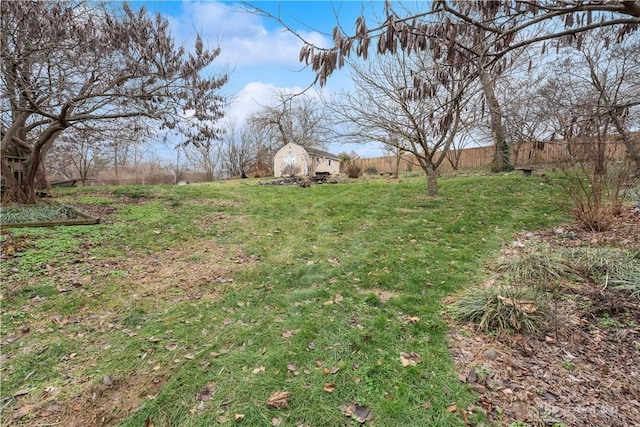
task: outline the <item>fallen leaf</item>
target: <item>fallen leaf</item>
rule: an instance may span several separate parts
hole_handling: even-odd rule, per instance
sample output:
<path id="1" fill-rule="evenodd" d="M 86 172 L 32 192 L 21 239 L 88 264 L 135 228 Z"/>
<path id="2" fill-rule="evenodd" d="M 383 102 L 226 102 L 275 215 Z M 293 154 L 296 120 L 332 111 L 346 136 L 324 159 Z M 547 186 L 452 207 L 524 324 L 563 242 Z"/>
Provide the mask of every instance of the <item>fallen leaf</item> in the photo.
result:
<path id="1" fill-rule="evenodd" d="M 289 330 L 282 333 L 282 337 L 287 338 L 289 338 L 295 334 L 299 332 L 299 330 Z"/>
<path id="2" fill-rule="evenodd" d="M 58 394 L 60 391 L 60 389 L 53 386 L 49 386 L 45 388 L 43 395 L 43 399 L 47 399 Z"/>
<path id="3" fill-rule="evenodd" d="M 447 407 L 447 411 L 452 413 L 457 411 L 457 405 L 453 404 L 455 405 L 451 405 Z"/>
<path id="4" fill-rule="evenodd" d="M 207 401 L 211 399 L 212 395 L 212 386 L 211 388 L 209 387 L 211 386 L 207 385 L 202 387 L 196 397 L 197 400 L 202 401 Z"/>
<path id="5" fill-rule="evenodd" d="M 323 366 L 324 362 L 325 361 L 320 360 L 316 360 L 315 363 L 317 367 L 319 367 Z"/>
<path id="6" fill-rule="evenodd" d="M 30 413 L 34 406 L 35 405 L 25 405 L 18 409 L 18 411 L 12 416 L 13 421 L 19 420 Z"/>
<path id="7" fill-rule="evenodd" d="M 267 401 L 267 405 L 273 408 L 278 409 L 285 409 L 289 408 L 288 399 L 291 393 L 287 391 L 277 391 L 272 394 Z"/>
<path id="8" fill-rule="evenodd" d="M 343 296 L 339 294 L 337 294 L 334 298 L 334 302 L 337 304 L 341 302 L 343 300 Z"/>
<path id="9" fill-rule="evenodd" d="M 24 388 L 26 389 L 21 389 L 17 391 L 13 394 L 13 397 L 17 397 L 22 396 L 27 394 L 32 390 L 29 388 Z"/>
<path id="10" fill-rule="evenodd" d="M 315 350 L 315 343 L 313 342 L 308 342 L 307 344 L 307 348 L 310 350 Z"/>
<path id="11" fill-rule="evenodd" d="M 499 295 L 496 297 L 506 304 L 512 306 L 521 311 L 525 313 L 535 313 L 537 310 L 537 306 L 534 301 L 526 300 L 514 300 L 508 297 L 503 296 Z"/>
<path id="12" fill-rule="evenodd" d="M 234 417 L 235 421 L 239 421 L 244 419 L 245 418 L 245 414 L 235 414 Z"/>
<path id="13" fill-rule="evenodd" d="M 225 424 L 229 421 L 227 417 L 223 416 L 220 416 L 216 418 L 216 421 L 220 424 Z"/>
<path id="14" fill-rule="evenodd" d="M 287 365 L 287 369 L 291 372 L 295 372 L 294 373 L 297 371 L 297 367 L 296 363 L 291 363 Z"/>
<path id="15" fill-rule="evenodd" d="M 173 351 L 177 349 L 178 348 L 178 344 L 176 343 L 171 343 L 169 344 L 168 344 L 164 347 L 169 351 Z"/>
<path id="16" fill-rule="evenodd" d="M 368 407 L 355 404 L 349 405 L 343 405 L 339 407 L 339 408 L 344 415 L 350 417 L 354 419 L 358 422 L 362 424 L 373 419 L 372 411 Z"/>
<path id="17" fill-rule="evenodd" d="M 401 318 L 402 321 L 407 324 L 411 324 L 418 323 L 420 320 L 420 318 L 415 316 L 403 315 Z"/>
<path id="18" fill-rule="evenodd" d="M 280 317 L 278 316 L 274 318 L 274 323 L 282 323 L 283 321 L 284 320 Z"/>
<path id="19" fill-rule="evenodd" d="M 335 390 L 336 386 L 334 383 L 325 383 L 323 387 L 323 390 L 326 392 L 331 393 Z"/>
<path id="20" fill-rule="evenodd" d="M 340 368 L 336 366 L 333 366 L 329 368 L 325 368 L 323 371 L 324 375 L 334 374 L 338 372 L 340 369 Z"/>
<path id="21" fill-rule="evenodd" d="M 280 418 L 274 418 L 276 417 L 272 418 L 271 423 L 272 427 L 278 427 L 282 425 L 283 420 Z"/>
<path id="22" fill-rule="evenodd" d="M 411 366 L 415 366 L 416 365 L 422 361 L 421 357 L 417 354 L 413 352 L 409 353 L 405 352 L 401 352 L 400 359 L 401 359 L 401 363 L 403 367 Z"/>
<path id="23" fill-rule="evenodd" d="M 420 406 L 424 409 L 430 409 L 431 407 L 431 402 L 427 401 L 425 402 Z"/>
<path id="24" fill-rule="evenodd" d="M 151 421 L 150 416 L 147 416 L 145 420 L 145 427 L 154 427 L 154 426 Z"/>
<path id="25" fill-rule="evenodd" d="M 252 372 L 253 375 L 257 374 L 261 372 L 265 372 L 266 368 L 263 366 L 259 366 L 261 367 L 255 368 Z"/>
<path id="26" fill-rule="evenodd" d="M 185 359 L 192 360 L 194 359 L 194 355 L 192 354 L 185 354 L 184 357 Z"/>

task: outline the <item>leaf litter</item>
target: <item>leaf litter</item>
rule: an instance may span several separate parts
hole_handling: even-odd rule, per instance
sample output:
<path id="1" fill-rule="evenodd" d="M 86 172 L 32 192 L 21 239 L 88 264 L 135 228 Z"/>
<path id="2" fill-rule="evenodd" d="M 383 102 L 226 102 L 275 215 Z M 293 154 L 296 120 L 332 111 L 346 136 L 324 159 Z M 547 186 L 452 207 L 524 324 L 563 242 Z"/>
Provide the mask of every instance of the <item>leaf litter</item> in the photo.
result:
<path id="1" fill-rule="evenodd" d="M 496 336 L 485 334 L 472 324 L 457 324 L 447 316 L 446 321 L 450 323 L 449 346 L 457 366 L 459 380 L 478 392 L 475 408 L 485 413 L 490 422 L 505 425 L 518 422 L 534 427 L 554 425 L 604 427 L 640 425 L 640 301 L 623 292 L 593 283 L 583 282 L 576 288 L 560 288 L 559 323 L 557 332 L 538 338 L 520 334 L 500 334 Z M 543 242 L 556 249 L 599 246 L 620 248 L 633 251 L 640 251 L 640 214 L 631 207 L 623 207 L 622 215 L 616 217 L 610 230 L 603 232 L 586 231 L 572 225 L 562 228 L 523 233 L 518 239 L 524 246 Z M 506 304 L 519 305 L 522 310 L 534 311 L 536 307 L 529 301 L 504 300 Z M 613 320 L 610 327 L 603 321 L 605 317 Z M 505 256 L 513 255 L 513 250 L 507 247 Z"/>

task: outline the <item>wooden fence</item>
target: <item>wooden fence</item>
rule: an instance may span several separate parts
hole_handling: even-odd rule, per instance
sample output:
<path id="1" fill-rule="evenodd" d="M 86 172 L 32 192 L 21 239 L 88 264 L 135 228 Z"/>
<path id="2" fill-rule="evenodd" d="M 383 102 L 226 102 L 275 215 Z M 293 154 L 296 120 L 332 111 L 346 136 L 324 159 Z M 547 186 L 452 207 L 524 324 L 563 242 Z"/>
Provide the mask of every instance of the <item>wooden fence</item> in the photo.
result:
<path id="1" fill-rule="evenodd" d="M 532 143 L 524 143 L 518 146 L 511 144 L 511 161 L 515 167 L 530 166 L 561 162 L 571 159 L 580 159 L 594 155 L 594 150 L 598 150 L 598 144 L 590 143 L 568 143 L 560 142 Z M 493 161 L 495 149 L 492 145 L 458 150 L 451 150 L 446 154 L 446 158 L 439 167 L 438 171 L 445 172 L 462 169 L 489 167 Z M 420 166 L 412 154 L 405 154 L 398 160 L 396 156 L 356 159 L 355 163 L 366 173 L 374 173 L 395 172 L 398 163 L 398 171 L 405 171 L 420 170 Z M 606 158 L 623 158 L 626 154 L 626 148 L 622 142 L 611 142 L 603 145 L 604 149 L 602 153 Z M 640 138 L 635 134 L 635 144 L 638 145 Z"/>

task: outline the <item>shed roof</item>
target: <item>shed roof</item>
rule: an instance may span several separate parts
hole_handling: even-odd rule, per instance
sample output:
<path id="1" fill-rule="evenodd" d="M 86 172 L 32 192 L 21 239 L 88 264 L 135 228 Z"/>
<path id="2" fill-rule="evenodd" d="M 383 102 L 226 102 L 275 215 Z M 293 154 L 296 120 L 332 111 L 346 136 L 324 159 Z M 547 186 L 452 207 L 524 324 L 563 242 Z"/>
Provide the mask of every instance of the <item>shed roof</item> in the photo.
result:
<path id="1" fill-rule="evenodd" d="M 304 146 L 303 147 L 307 153 L 314 155 L 337 160 L 340 160 L 339 157 L 335 155 L 328 152 L 308 147 Z"/>

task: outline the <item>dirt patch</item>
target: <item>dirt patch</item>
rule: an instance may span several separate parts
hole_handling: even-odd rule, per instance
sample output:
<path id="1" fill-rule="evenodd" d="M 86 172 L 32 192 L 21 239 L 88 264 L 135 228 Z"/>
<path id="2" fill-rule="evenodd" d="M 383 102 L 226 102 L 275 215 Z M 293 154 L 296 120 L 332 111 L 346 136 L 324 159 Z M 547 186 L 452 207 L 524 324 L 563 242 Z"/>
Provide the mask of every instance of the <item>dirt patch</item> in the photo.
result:
<path id="1" fill-rule="evenodd" d="M 368 290 L 363 290 L 359 293 L 364 294 L 374 293 L 379 299 L 382 303 L 386 303 L 387 302 L 392 298 L 396 296 L 397 296 L 397 294 L 393 292 L 377 289 L 366 289 Z"/>
<path id="2" fill-rule="evenodd" d="M 110 426 L 115 425 L 145 400 L 153 399 L 167 379 L 163 376 L 152 373 L 133 373 L 123 377 L 115 377 L 105 376 L 98 382 L 90 386 L 86 391 L 74 397 L 63 404 L 52 403 L 40 410 L 37 414 L 37 425 L 62 425 L 70 427 L 99 426 Z"/>
<path id="3" fill-rule="evenodd" d="M 640 301 L 627 293 L 591 283 L 583 283 L 578 288 L 562 288 L 561 302 L 557 332 L 539 339 L 523 335 L 506 334 L 495 336 L 484 334 L 471 324 L 457 324 L 448 319 L 451 329 L 449 344 L 458 369 L 460 381 L 467 383 L 479 393 L 476 408 L 486 413 L 489 420 L 496 425 L 507 425 L 519 421 L 531 426 L 563 425 L 568 426 L 640 426 Z M 640 212 L 628 206 L 617 216 L 611 229 L 605 232 L 591 232 L 572 225 L 566 227 L 526 234 L 520 237 L 546 243 L 557 248 L 596 246 L 609 246 L 632 250 L 640 249 Z"/>
<path id="4" fill-rule="evenodd" d="M 130 253 L 125 258 L 93 259 L 85 253 L 70 266 L 58 267 L 55 263 L 43 267 L 43 273 L 50 277 L 57 291 L 62 294 L 80 292 L 95 298 L 104 298 L 102 283 L 118 281 L 119 298 L 125 298 L 128 304 L 151 299 L 170 303 L 188 300 L 217 300 L 233 283 L 233 272 L 250 267 L 258 261 L 255 257 L 246 255 L 240 248 L 222 247 L 213 240 L 203 240 L 186 244 L 163 251 L 142 255 Z M 42 399 L 30 395 L 16 398 L 5 404 L 3 417 L 11 418 L 23 425 L 102 426 L 114 426 L 148 399 L 153 399 L 165 382 L 170 373 L 162 371 L 115 373 L 111 377 L 93 378 L 84 374 L 95 361 L 90 359 L 83 366 L 75 359 L 76 380 L 68 378 L 63 385 L 44 392 Z M 101 342 L 101 332 L 114 329 L 130 334 L 135 334 L 126 328 L 119 313 L 104 310 L 97 313 L 83 307 L 76 313 L 64 316 L 40 317 L 38 321 L 32 319 L 18 338 L 26 344 L 32 331 L 45 333 L 51 322 L 63 333 L 85 338 L 89 342 Z M 10 259 L 18 252 L 31 246 L 8 236 L 3 245 L 3 260 Z M 20 309 L 29 313 L 49 298 L 34 296 Z M 21 282 L 8 276 L 19 289 L 38 283 L 38 276 Z M 12 284 L 5 283 L 9 289 Z"/>
<path id="5" fill-rule="evenodd" d="M 126 279 L 126 284 L 134 294 L 134 298 L 142 298 L 152 296 L 159 299 L 170 299 L 176 302 L 189 299 L 200 299 L 204 297 L 211 299 L 217 298 L 222 290 L 221 284 L 233 282 L 232 273 L 240 269 L 249 267 L 257 261 L 255 257 L 245 255 L 240 248 L 234 252 L 227 248 L 223 248 L 212 241 L 205 241 L 192 244 L 184 245 L 140 259 L 119 261 L 118 268 L 128 272 Z"/>

